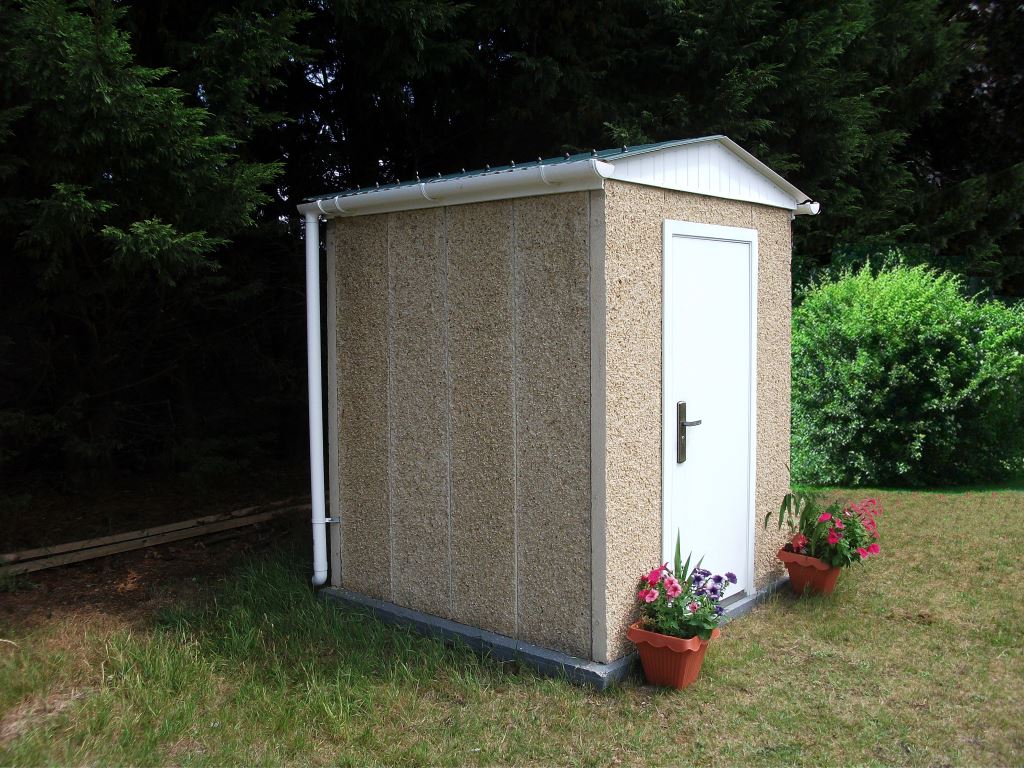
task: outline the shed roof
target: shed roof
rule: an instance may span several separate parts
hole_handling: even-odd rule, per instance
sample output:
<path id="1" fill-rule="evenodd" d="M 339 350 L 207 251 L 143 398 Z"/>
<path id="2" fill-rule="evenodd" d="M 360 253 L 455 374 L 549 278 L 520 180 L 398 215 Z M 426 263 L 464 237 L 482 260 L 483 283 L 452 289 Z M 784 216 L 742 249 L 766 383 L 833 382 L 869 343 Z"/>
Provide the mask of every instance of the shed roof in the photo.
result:
<path id="1" fill-rule="evenodd" d="M 449 174 L 339 192 L 307 198 L 298 210 L 333 216 L 348 216 L 600 188 L 608 178 L 634 183 L 746 201 L 790 209 L 796 213 L 817 213 L 818 206 L 807 195 L 726 136 L 717 135 L 594 151 Z"/>

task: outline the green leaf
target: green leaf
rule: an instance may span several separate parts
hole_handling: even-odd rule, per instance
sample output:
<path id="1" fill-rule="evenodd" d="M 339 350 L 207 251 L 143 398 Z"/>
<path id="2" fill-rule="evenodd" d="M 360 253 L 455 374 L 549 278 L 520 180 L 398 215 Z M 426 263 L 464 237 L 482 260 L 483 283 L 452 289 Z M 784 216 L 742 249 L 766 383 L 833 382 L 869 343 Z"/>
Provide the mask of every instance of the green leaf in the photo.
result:
<path id="1" fill-rule="evenodd" d="M 675 547 L 674 564 L 674 575 L 677 580 L 681 580 L 684 578 L 681 571 L 681 534 L 679 530 L 677 530 L 677 538 Z"/>

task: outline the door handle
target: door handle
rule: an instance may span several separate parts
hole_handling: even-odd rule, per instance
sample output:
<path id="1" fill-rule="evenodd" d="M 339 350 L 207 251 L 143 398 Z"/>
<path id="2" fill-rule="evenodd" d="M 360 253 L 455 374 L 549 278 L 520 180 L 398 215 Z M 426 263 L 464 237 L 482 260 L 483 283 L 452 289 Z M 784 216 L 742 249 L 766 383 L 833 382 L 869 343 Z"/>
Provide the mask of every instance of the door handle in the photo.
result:
<path id="1" fill-rule="evenodd" d="M 686 420 L 686 404 L 684 400 L 677 402 L 677 452 L 676 463 L 679 464 L 686 462 L 686 428 L 700 425 L 703 420 L 689 421 Z"/>

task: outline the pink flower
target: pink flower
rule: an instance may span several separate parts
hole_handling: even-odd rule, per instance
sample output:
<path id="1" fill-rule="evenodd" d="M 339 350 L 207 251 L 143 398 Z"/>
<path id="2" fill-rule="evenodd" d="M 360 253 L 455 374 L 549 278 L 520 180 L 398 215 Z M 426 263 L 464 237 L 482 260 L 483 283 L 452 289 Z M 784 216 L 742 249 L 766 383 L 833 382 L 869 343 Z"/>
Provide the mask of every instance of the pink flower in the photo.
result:
<path id="1" fill-rule="evenodd" d="M 880 550 L 880 545 L 876 542 L 872 542 L 867 549 L 868 553 L 873 555 L 878 554 Z"/>
<path id="2" fill-rule="evenodd" d="M 682 588 L 678 581 L 673 576 L 669 576 L 664 579 L 664 584 L 667 596 L 673 599 L 681 594 Z"/>
<path id="3" fill-rule="evenodd" d="M 825 522 L 831 520 L 832 518 L 831 514 L 827 512 L 823 512 L 818 519 L 818 522 Z"/>
<path id="4" fill-rule="evenodd" d="M 862 547 L 858 547 L 857 551 L 861 558 L 862 559 L 866 558 L 869 556 L 869 552 L 864 548 Z"/>
<path id="5" fill-rule="evenodd" d="M 828 537 L 828 542 L 830 545 L 834 545 L 838 543 L 841 539 L 841 535 L 834 529 L 830 529 Z"/>
<path id="6" fill-rule="evenodd" d="M 874 517 L 882 511 L 878 506 L 877 499 L 867 499 L 862 501 L 859 505 L 852 505 L 853 507 L 865 521 Z"/>
<path id="7" fill-rule="evenodd" d="M 650 589 L 643 589 L 637 592 L 638 599 L 646 603 L 650 603 L 656 600 L 659 596 L 658 590 L 652 588 Z"/>
<path id="8" fill-rule="evenodd" d="M 834 522 L 835 528 L 839 529 L 843 529 L 844 525 L 841 519 L 837 518 L 836 518 Z"/>
<path id="9" fill-rule="evenodd" d="M 687 607 L 690 612 L 694 613 L 699 609 L 699 605 L 695 602 L 691 602 Z"/>
<path id="10" fill-rule="evenodd" d="M 796 550 L 801 550 L 806 546 L 807 542 L 807 538 L 803 533 L 799 533 L 792 537 L 791 543 L 795 551 Z"/>
<path id="11" fill-rule="evenodd" d="M 645 578 L 649 585 L 653 587 L 659 583 L 666 568 L 667 564 L 665 565 L 659 566 L 650 572 Z"/>

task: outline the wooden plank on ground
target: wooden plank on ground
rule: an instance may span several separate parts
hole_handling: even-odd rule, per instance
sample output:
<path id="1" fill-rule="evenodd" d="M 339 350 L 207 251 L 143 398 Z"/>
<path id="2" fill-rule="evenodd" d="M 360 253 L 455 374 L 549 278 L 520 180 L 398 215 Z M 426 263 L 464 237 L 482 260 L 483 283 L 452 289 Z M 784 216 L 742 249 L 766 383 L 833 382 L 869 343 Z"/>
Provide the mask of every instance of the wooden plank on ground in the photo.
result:
<path id="1" fill-rule="evenodd" d="M 70 542 L 0 555 L 0 564 L 20 562 L 88 548 L 137 539 L 181 529 L 196 527 L 233 518 L 241 517 L 260 510 L 266 510 L 293 504 L 297 496 L 263 505 L 253 506 L 222 513 L 218 513 L 139 530 L 131 531 L 95 538 Z"/>
<path id="2" fill-rule="evenodd" d="M 211 533 L 245 526 L 266 521 L 283 514 L 299 510 L 309 510 L 309 504 L 279 508 L 258 513 L 224 519 L 200 525 L 168 531 L 131 540 L 123 541 L 16 563 L 0 567 L 0 574 L 12 575 L 31 572 L 148 547 L 196 537 Z"/>

